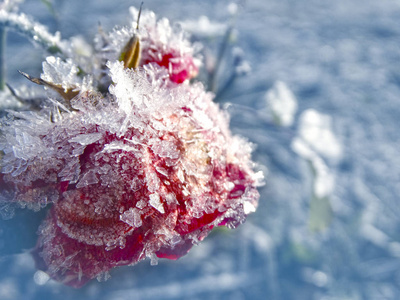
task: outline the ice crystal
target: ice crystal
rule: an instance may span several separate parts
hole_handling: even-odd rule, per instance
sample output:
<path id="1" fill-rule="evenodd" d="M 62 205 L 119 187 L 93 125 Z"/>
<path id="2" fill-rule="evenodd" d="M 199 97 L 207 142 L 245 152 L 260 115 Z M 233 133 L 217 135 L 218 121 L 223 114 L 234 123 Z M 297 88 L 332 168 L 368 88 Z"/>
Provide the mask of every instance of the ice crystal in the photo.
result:
<path id="1" fill-rule="evenodd" d="M 46 58 L 46 61 L 42 63 L 43 73 L 40 77 L 44 80 L 60 86 L 66 91 L 69 89 L 78 89 L 83 92 L 84 91 L 93 89 L 92 85 L 92 80 L 91 76 L 87 76 L 83 78 L 78 76 L 79 68 L 71 59 L 63 60 L 58 57 L 50 56 Z"/>
<path id="2" fill-rule="evenodd" d="M 206 92 L 202 84 L 187 82 L 196 74 L 198 65 L 193 48 L 182 31 L 173 29 L 165 18 L 157 21 L 154 13 L 144 11 L 138 31 L 134 29 L 135 19 L 130 27 L 115 30 L 107 36 L 98 56 L 102 59 L 109 55 L 106 62 L 93 66 L 93 74 L 80 75 L 78 63 L 73 58 L 63 59 L 51 56 L 44 61 L 42 79 L 31 79 L 59 93 L 62 97 L 51 100 L 53 104 L 36 112 L 13 112 L 8 119 L 3 119 L 0 146 L 2 152 L 0 184 L 9 192 L 7 202 L 38 209 L 49 203 L 54 203 L 39 230 L 39 239 L 33 253 L 39 268 L 47 272 L 51 278 L 75 287 L 81 286 L 93 278 L 108 279 L 110 268 L 136 263 L 148 256 L 155 265 L 157 257 L 176 259 L 187 253 L 194 244 L 204 239 L 214 226 L 235 227 L 243 222 L 248 214 L 255 211 L 259 196 L 256 188 L 262 183 L 262 173 L 255 173 L 251 155 L 252 147 L 245 139 L 231 134 L 228 127 L 229 117 L 213 101 L 213 94 Z M 142 58 L 137 68 L 127 68 L 121 58 L 111 54 L 121 52 L 129 34 L 140 35 Z M 108 91 L 98 91 L 107 80 L 102 81 L 100 76 L 108 77 Z"/>

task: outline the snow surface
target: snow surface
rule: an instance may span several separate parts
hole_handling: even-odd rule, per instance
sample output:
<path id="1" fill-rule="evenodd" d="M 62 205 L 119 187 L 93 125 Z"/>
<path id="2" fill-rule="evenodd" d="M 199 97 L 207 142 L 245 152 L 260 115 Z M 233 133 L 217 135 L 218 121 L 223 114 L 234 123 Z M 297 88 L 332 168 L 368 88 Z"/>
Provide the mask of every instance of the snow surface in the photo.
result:
<path id="1" fill-rule="evenodd" d="M 236 43 L 242 48 L 252 68 L 248 76 L 238 79 L 222 97 L 221 102 L 229 102 L 234 131 L 248 138 L 257 145 L 256 160 L 268 168 L 267 185 L 261 189 L 260 205 L 243 226 L 231 231 L 218 230 L 177 262 L 160 260 L 157 268 L 145 263 L 112 271 L 108 282 L 94 282 L 80 290 L 74 290 L 51 281 L 36 270 L 28 253 L 1 257 L 0 265 L 0 299 L 41 299 L 46 295 L 53 299 L 252 299 L 398 299 L 400 295 L 399 181 L 400 159 L 398 144 L 400 140 L 399 123 L 400 67 L 399 34 L 400 3 L 394 1 L 352 0 L 323 1 L 315 0 L 252 0 L 239 7 L 239 14 L 234 23 L 238 33 Z M 48 26 L 50 32 L 60 31 L 65 39 L 78 34 L 91 39 L 97 32 L 98 23 L 109 30 L 129 18 L 128 9 L 133 1 L 54 1 L 58 18 L 56 22 L 46 7 L 33 0 L 26 0 L 20 10 Z M 333 159 L 314 149 L 328 173 L 336 179 L 324 198 L 313 199 L 314 174 L 303 152 L 292 150 L 294 138 L 301 136 L 301 114 L 311 108 L 321 116 L 329 116 L 330 124 L 324 137 L 336 142 L 324 153 L 342 153 Z M 230 24 L 229 1 L 171 1 L 149 0 L 144 4 L 159 15 L 175 20 L 200 20 L 203 15 L 216 24 Z M 41 63 L 40 50 L 31 50 L 30 43 L 9 33 L 7 52 L 8 82 L 14 86 L 27 82 L 14 71 L 18 69 L 40 75 Z M 298 109 L 292 126 L 283 128 L 275 125 L 269 117 L 271 113 L 265 102 L 265 96 L 277 81 L 284 82 L 297 100 Z M 0 238 L 16 231 L 19 227 L 12 220 L 1 223 Z M 127 222 L 135 221 L 133 211 L 126 214 Z M 29 156 L 28 149 L 20 149 L 23 156 Z M 87 136 L 77 140 L 84 143 Z"/>

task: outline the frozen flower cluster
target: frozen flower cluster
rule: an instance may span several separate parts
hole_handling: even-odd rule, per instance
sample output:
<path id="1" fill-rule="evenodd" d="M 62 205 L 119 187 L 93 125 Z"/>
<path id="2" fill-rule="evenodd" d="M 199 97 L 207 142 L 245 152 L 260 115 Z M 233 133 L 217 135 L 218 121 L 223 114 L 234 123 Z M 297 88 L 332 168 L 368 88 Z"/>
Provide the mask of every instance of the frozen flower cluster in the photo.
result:
<path id="1" fill-rule="evenodd" d="M 213 102 L 213 94 L 206 91 L 200 82 L 189 83 L 196 75 L 201 64 L 194 48 L 179 28 L 171 27 L 167 19 L 157 20 L 153 12 L 143 11 L 139 28 L 134 17 L 131 26 L 116 29 L 109 34 L 101 33 L 96 39 L 96 50 L 93 56 L 86 58 L 87 66 L 81 66 L 82 59 L 49 56 L 44 63 L 41 78 L 29 78 L 57 93 L 50 93 L 44 106 L 39 111 L 11 112 L 1 123 L 0 149 L 2 153 L 0 183 L 1 191 L 0 200 L 36 210 L 51 204 L 49 212 L 39 229 L 39 238 L 33 253 L 38 267 L 47 272 L 53 279 L 78 288 L 93 278 L 107 278 L 109 270 L 114 267 L 134 264 L 148 257 L 156 264 L 157 258 L 176 259 L 186 254 L 193 245 L 204 239 L 215 226 L 235 227 L 243 222 L 248 214 L 255 211 L 259 196 L 257 188 L 262 182 L 262 173 L 254 171 L 255 165 L 251 159 L 252 146 L 245 139 L 231 134 L 228 127 L 229 116 Z M 133 16 L 139 15 L 136 9 L 131 9 Z"/>

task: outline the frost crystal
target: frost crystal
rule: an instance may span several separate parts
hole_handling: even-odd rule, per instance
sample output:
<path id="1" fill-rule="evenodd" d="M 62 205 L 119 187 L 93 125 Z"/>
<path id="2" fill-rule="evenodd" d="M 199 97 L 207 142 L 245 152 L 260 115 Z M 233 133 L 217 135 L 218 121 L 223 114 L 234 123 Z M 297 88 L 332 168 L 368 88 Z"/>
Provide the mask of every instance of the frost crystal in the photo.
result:
<path id="1" fill-rule="evenodd" d="M 160 196 L 156 193 L 149 195 L 149 204 L 161 213 L 164 214 L 165 212 L 163 205 L 160 200 Z"/>
<path id="2" fill-rule="evenodd" d="M 216 226 L 234 227 L 244 222 L 247 214 L 255 211 L 259 196 L 256 188 L 261 184 L 262 174 L 254 172 L 251 157 L 252 147 L 247 141 L 230 133 L 227 114 L 213 102 L 213 94 L 206 92 L 202 84 L 187 82 L 196 74 L 198 64 L 192 47 L 181 31 L 172 29 L 167 19 L 157 20 L 152 12 L 143 12 L 140 31 L 136 32 L 134 27 L 115 30 L 109 35 L 98 56 L 104 58 L 105 49 L 119 53 L 130 34 L 139 34 L 142 45 L 142 59 L 137 68 L 128 68 L 115 56 L 100 66 L 94 66 L 93 74 L 80 76 L 78 63 L 72 59 L 63 60 L 49 56 L 44 63 L 41 79 L 49 87 L 60 93 L 66 109 L 60 109 L 58 102 L 37 112 L 13 112 L 9 118 L 2 120 L 2 135 L 0 139 L 0 148 L 2 152 L 0 185 L 7 190 L 0 195 L 2 203 L 14 203 L 36 209 L 49 203 L 53 205 L 39 230 L 39 239 L 33 253 L 39 268 L 47 272 L 51 278 L 75 287 L 81 286 L 93 278 L 107 279 L 110 268 L 136 263 L 149 256 L 154 264 L 158 258 L 176 259 L 186 254 L 194 244 L 201 240 Z M 108 80 L 107 91 L 100 91 Z M 70 91 L 74 91 L 73 97 L 68 97 Z"/>

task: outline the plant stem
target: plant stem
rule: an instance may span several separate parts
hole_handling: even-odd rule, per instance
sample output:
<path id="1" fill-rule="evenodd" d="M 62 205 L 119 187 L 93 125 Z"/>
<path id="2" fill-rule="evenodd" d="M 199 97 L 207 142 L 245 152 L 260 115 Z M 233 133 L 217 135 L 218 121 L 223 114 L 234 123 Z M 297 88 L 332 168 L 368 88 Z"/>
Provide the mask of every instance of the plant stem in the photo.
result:
<path id="1" fill-rule="evenodd" d="M 219 49 L 218 56 L 216 62 L 216 64 L 214 68 L 209 76 L 209 90 L 215 93 L 217 92 L 217 73 L 218 73 L 225 53 L 233 30 L 233 26 L 230 26 L 227 30 L 225 34 L 220 48 Z"/>
<path id="2" fill-rule="evenodd" d="M 3 26 L 4 27 L 0 27 L 0 91 L 3 91 L 5 87 L 6 69 L 5 61 L 6 41 L 6 34 L 7 36 L 6 28 Z"/>

